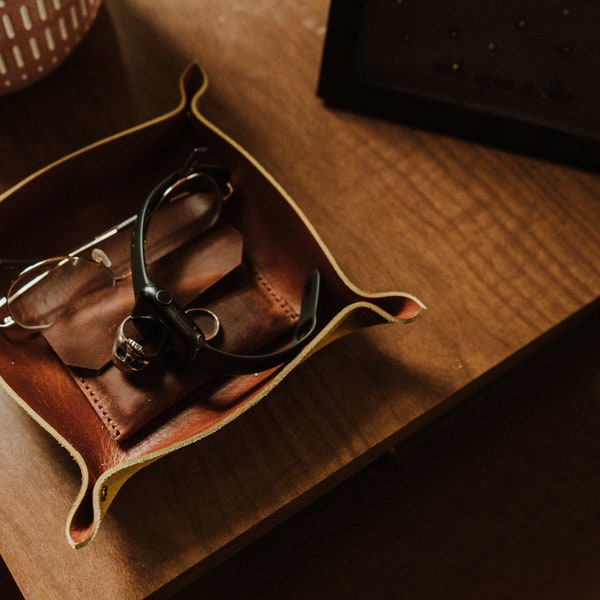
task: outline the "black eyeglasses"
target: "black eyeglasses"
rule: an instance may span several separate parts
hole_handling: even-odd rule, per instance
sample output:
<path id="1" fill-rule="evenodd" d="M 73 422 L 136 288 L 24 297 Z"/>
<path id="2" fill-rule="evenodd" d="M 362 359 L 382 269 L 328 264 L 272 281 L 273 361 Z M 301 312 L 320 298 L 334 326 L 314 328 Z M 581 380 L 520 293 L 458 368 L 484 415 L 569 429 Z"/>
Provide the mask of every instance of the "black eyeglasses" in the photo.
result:
<path id="1" fill-rule="evenodd" d="M 113 362 L 124 371 L 135 371 L 146 366 L 155 355 L 161 354 L 172 364 L 185 369 L 197 368 L 219 374 L 234 375 L 253 373 L 273 368 L 294 358 L 312 337 L 316 331 L 320 281 L 319 270 L 312 270 L 303 288 L 300 316 L 293 333 L 291 343 L 284 349 L 269 354 L 243 355 L 228 353 L 211 346 L 208 342 L 210 338 L 189 312 L 184 311 L 169 292 L 150 278 L 146 263 L 146 235 L 154 214 L 161 205 L 183 195 L 191 195 L 211 189 L 216 192 L 220 200 L 212 207 L 211 214 L 215 223 L 219 218 L 223 199 L 231 193 L 229 172 L 222 167 L 204 164 L 200 160 L 202 156 L 202 150 L 196 150 L 182 169 L 173 173 L 163 181 L 151 192 L 139 212 L 132 231 L 131 242 L 131 266 L 133 289 L 136 299 L 132 314 L 126 321 L 131 320 L 142 336 L 143 342 L 126 337 L 121 326 L 113 352 Z"/>

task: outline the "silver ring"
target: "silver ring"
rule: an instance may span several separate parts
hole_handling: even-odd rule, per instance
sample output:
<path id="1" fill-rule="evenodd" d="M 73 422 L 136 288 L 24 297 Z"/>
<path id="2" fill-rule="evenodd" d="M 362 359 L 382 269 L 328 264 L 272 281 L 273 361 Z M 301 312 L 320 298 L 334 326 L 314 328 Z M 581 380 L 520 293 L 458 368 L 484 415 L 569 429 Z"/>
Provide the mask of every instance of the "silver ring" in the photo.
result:
<path id="1" fill-rule="evenodd" d="M 138 372 L 144 368 L 155 358 L 160 354 L 160 348 L 151 348 L 139 341 L 127 336 L 125 332 L 125 328 L 128 323 L 134 321 L 133 316 L 127 316 L 121 323 L 117 331 L 113 345 L 112 356 L 112 362 L 120 371 L 128 373 Z M 138 333 L 137 329 L 133 324 L 133 329 Z M 138 318 L 152 318 L 150 317 L 135 317 Z"/>
<path id="2" fill-rule="evenodd" d="M 205 341 L 210 341 L 218 335 L 221 327 L 220 322 L 215 313 L 205 308 L 192 308 L 185 311 L 194 321 L 203 334 Z"/>

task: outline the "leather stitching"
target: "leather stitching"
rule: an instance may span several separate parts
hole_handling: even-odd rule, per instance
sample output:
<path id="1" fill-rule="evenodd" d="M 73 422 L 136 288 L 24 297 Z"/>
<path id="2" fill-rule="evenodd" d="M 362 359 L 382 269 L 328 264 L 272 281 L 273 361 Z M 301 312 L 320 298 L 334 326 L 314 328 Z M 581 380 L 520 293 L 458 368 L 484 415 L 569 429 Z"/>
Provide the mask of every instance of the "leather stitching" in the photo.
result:
<path id="1" fill-rule="evenodd" d="M 103 406 L 100 399 L 96 395 L 88 383 L 85 378 L 79 378 L 81 382 L 88 394 L 91 399 L 97 407 L 108 427 L 112 428 L 113 436 L 117 439 L 121 434 L 117 424 L 113 420 Z"/>
<path id="2" fill-rule="evenodd" d="M 262 285 L 265 289 L 274 299 L 277 304 L 284 309 L 284 312 L 293 320 L 297 320 L 299 317 L 299 315 L 282 295 L 276 292 L 275 290 L 262 274 L 257 271 L 254 271 L 254 276 Z"/>

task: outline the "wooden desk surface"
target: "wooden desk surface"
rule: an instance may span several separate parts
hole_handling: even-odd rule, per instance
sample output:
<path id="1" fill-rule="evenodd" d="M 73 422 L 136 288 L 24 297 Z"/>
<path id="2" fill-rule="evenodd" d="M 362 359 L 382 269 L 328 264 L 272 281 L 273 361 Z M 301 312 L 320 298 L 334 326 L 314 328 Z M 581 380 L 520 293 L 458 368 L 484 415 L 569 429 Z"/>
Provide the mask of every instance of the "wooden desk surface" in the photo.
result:
<path id="1" fill-rule="evenodd" d="M 203 113 L 257 157 L 305 211 L 352 281 L 369 290 L 403 289 L 420 297 L 430 309 L 421 320 L 403 328 L 381 328 L 336 342 L 309 361 L 258 406 L 210 438 L 140 471 L 121 491 L 91 545 L 75 552 L 66 545 L 65 518 L 79 487 L 79 472 L 69 456 L 7 397 L 0 394 L 0 554 L 25 597 L 62 598 L 142 598 L 158 590 L 169 593 L 245 545 L 494 378 L 564 328 L 565 321 L 587 311 L 600 295 L 600 176 L 362 116 L 328 109 L 315 95 L 328 7 L 326 0 L 263 0 L 201 3 L 190 0 L 107 0 L 96 25 L 73 57 L 48 79 L 19 94 L 0 99 L 0 190 L 4 190 L 41 166 L 77 148 L 168 110 L 177 102 L 176 78 L 190 60 L 203 64 L 211 81 Z"/>

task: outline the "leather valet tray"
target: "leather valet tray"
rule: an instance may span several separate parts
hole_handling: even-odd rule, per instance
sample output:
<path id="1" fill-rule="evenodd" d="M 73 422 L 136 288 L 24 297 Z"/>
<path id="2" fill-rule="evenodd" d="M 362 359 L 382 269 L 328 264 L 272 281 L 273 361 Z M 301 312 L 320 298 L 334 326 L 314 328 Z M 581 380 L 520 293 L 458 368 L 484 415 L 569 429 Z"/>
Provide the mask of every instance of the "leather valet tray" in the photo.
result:
<path id="1" fill-rule="evenodd" d="M 37 259 L 65 254 L 138 211 L 146 195 L 162 178 L 180 167 L 195 147 L 205 147 L 208 160 L 230 169 L 234 194 L 226 202 L 220 223 L 198 237 L 175 227 L 164 235 L 165 245 L 151 258 L 152 266 L 181 302 L 193 307 L 195 301 L 219 314 L 226 334 L 221 342 L 229 351 L 250 353 L 286 344 L 299 314 L 303 286 L 308 273 L 315 268 L 322 272 L 317 334 L 292 361 L 263 373 L 221 378 L 198 372 L 180 373 L 160 363 L 134 376 L 120 372 L 110 362 L 112 343 L 118 324 L 130 313 L 134 298 L 127 278 L 129 239 L 127 230 L 100 244 L 124 279 L 105 297 L 98 298 L 40 333 L 12 327 L 0 330 L 0 385 L 29 415 L 71 453 L 82 471 L 81 490 L 67 519 L 67 538 L 74 548 L 88 543 L 97 533 L 102 517 L 123 484 L 138 470 L 172 452 L 212 434 L 258 402 L 305 359 L 338 337 L 375 324 L 412 322 L 424 309 L 422 303 L 410 294 L 394 292 L 373 294 L 360 290 L 348 280 L 299 208 L 255 159 L 203 117 L 198 106 L 208 83 L 202 70 L 194 64 L 180 78 L 181 101 L 175 109 L 158 118 L 95 143 L 44 168 L 0 196 L 0 257 Z M 0 282 L 6 290 L 14 273 L 1 273 Z"/>

